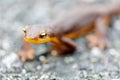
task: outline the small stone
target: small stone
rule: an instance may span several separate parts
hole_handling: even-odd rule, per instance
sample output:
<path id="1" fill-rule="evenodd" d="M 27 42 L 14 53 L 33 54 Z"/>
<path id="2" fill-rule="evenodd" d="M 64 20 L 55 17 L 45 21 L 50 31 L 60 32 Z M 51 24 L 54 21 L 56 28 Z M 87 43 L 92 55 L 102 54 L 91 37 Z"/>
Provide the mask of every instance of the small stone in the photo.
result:
<path id="1" fill-rule="evenodd" d="M 28 78 L 30 79 L 28 80 L 37 80 L 38 76 L 32 76 Z"/>
<path id="2" fill-rule="evenodd" d="M 112 48 L 112 49 L 109 50 L 109 53 L 114 56 L 116 57 L 120 56 L 120 53 L 116 50 Z"/>
<path id="3" fill-rule="evenodd" d="M 40 56 L 39 59 L 41 61 L 45 64 L 48 64 L 49 62 L 49 60 L 44 57 L 46 56 Z"/>
<path id="4" fill-rule="evenodd" d="M 78 76 L 81 78 L 86 78 L 88 75 L 86 71 L 83 70 L 79 72 Z"/>
<path id="5" fill-rule="evenodd" d="M 75 61 L 73 57 L 65 57 L 64 60 L 67 64 L 70 64 L 74 62 Z"/>
<path id="6" fill-rule="evenodd" d="M 51 66 L 52 65 L 47 64 L 43 64 L 42 68 L 43 66 L 43 71 L 49 70 Z"/>
<path id="7" fill-rule="evenodd" d="M 109 72 L 103 72 L 99 74 L 100 76 L 104 77 L 108 77 L 109 76 Z"/>
<path id="8" fill-rule="evenodd" d="M 100 64 L 96 64 L 94 67 L 94 69 L 96 73 L 100 73 L 100 72 L 104 71 L 104 65 Z"/>
<path id="9" fill-rule="evenodd" d="M 40 56 L 39 59 L 40 61 L 44 61 L 46 59 L 45 56 Z"/>
<path id="10" fill-rule="evenodd" d="M 56 74 L 52 72 L 47 72 L 49 73 L 43 74 L 40 78 L 40 80 L 63 80 L 63 79 L 59 77 L 58 78 Z"/>
<path id="11" fill-rule="evenodd" d="M 3 38 L 2 45 L 3 49 L 8 50 L 12 49 L 11 48 L 11 40 L 10 40 L 6 38 L 4 40 Z"/>
<path id="12" fill-rule="evenodd" d="M 7 72 L 7 67 L 4 65 L 0 65 L 0 72 L 5 73 Z"/>
<path id="13" fill-rule="evenodd" d="M 72 68 L 74 69 L 78 69 L 78 64 L 73 64 Z"/>
<path id="14" fill-rule="evenodd" d="M 119 28 L 120 24 L 120 20 L 116 20 L 115 22 L 114 20 L 114 25 L 115 29 L 120 31 L 120 26 Z M 113 0 L 113 1 L 114 1 L 115 0 Z"/>
<path id="15" fill-rule="evenodd" d="M 110 72 L 111 79 L 112 78 L 118 78 L 118 76 L 119 72 L 112 71 L 113 72 Z"/>
<path id="16" fill-rule="evenodd" d="M 97 57 L 101 56 L 102 53 L 99 48 L 95 47 L 91 50 L 91 55 Z"/>
<path id="17" fill-rule="evenodd" d="M 11 54 L 6 56 L 2 59 L 2 63 L 4 64 L 9 68 L 11 68 L 13 64 L 17 64 L 15 62 L 19 59 L 16 53 L 12 52 Z"/>
<path id="18" fill-rule="evenodd" d="M 26 74 L 26 70 L 24 68 L 22 71 L 22 74 Z"/>
<path id="19" fill-rule="evenodd" d="M 25 69 L 27 73 L 29 72 L 33 72 L 36 71 L 35 63 L 29 62 L 24 64 L 24 69 Z"/>
<path id="20" fill-rule="evenodd" d="M 36 68 L 38 70 L 40 70 L 42 68 L 39 64 Z"/>
<path id="21" fill-rule="evenodd" d="M 46 58 L 43 62 L 44 64 L 48 64 L 49 62 L 48 58 L 47 60 Z"/>
<path id="22" fill-rule="evenodd" d="M 6 55 L 6 51 L 1 49 L 0 50 L 0 57 L 4 57 Z"/>
<path id="23" fill-rule="evenodd" d="M 92 74 L 92 79 L 95 80 L 101 79 L 101 78 L 98 74 L 94 74 L 93 76 Z"/>
<path id="24" fill-rule="evenodd" d="M 56 50 L 52 50 L 51 53 L 51 55 L 57 57 L 55 56 L 59 56 L 57 51 Z"/>
<path id="25" fill-rule="evenodd" d="M 40 80 L 44 80 L 49 78 L 49 76 L 45 74 L 43 74 L 40 78 Z"/>

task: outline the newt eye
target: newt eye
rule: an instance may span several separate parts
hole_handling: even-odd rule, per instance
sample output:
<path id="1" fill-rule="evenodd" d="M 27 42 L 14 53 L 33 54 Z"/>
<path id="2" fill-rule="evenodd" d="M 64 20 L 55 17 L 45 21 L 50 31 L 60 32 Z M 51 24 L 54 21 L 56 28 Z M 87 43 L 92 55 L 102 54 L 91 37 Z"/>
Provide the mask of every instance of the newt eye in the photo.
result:
<path id="1" fill-rule="evenodd" d="M 24 27 L 23 30 L 24 34 L 25 32 L 26 34 L 28 27 Z"/>
<path id="2" fill-rule="evenodd" d="M 23 31 L 25 34 L 27 32 L 25 28 L 24 27 Z"/>
<path id="3" fill-rule="evenodd" d="M 39 38 L 43 38 L 42 39 L 46 37 L 47 35 L 47 33 L 43 32 L 45 33 L 41 33 L 39 36 Z"/>

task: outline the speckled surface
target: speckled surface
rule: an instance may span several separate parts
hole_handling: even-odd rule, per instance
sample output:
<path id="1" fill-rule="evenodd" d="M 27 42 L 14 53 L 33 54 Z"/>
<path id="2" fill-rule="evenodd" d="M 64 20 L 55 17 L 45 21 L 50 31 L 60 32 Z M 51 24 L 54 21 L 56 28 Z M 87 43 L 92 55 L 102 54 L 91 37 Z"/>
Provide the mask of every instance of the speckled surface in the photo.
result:
<path id="1" fill-rule="evenodd" d="M 47 43 L 45 46 L 44 44 L 40 45 L 32 45 L 32 46 L 36 51 L 36 58 L 33 62 L 29 61 L 24 64 L 20 60 L 17 55 L 20 50 L 20 48 L 22 44 L 22 26 L 25 25 L 30 25 L 35 24 L 44 23 L 48 22 L 53 19 L 58 15 L 63 13 L 68 9 L 79 2 L 84 1 L 84 0 L 33 0 L 0 0 L 0 80 L 105 80 L 120 79 L 120 21 L 119 17 L 114 19 L 112 26 L 109 30 L 109 48 L 102 52 L 100 52 L 98 48 L 94 48 L 90 50 L 85 46 L 87 46 L 87 42 L 86 42 L 84 37 L 75 40 L 78 45 L 78 50 L 72 55 L 70 55 L 62 57 L 54 57 L 50 55 L 47 48 Z M 100 2 L 105 2 L 104 0 L 85 0 L 86 1 L 93 2 L 91 1 Z M 43 63 L 45 59 L 49 60 L 48 64 Z M 110 0 L 106 0 L 107 3 Z"/>

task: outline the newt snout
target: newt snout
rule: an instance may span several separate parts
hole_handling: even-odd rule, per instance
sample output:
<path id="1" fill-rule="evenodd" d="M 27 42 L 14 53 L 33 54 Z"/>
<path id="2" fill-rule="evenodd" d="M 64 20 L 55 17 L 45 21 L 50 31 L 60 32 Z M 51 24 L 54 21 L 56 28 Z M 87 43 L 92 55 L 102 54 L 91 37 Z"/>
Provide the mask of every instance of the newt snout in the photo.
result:
<path id="1" fill-rule="evenodd" d="M 24 36 L 25 41 L 26 41 L 33 44 L 40 44 L 45 43 L 50 41 L 50 38 L 48 37 L 44 38 L 46 39 L 41 39 L 37 38 L 33 39 L 25 37 Z"/>
<path id="2" fill-rule="evenodd" d="M 33 27 L 27 28 L 29 27 L 24 27 L 23 32 L 24 30 L 24 40 L 30 43 L 36 44 L 40 44 L 45 43 L 50 41 L 50 38 L 45 31 L 40 31 L 36 33 L 33 32 L 32 34 L 31 31 L 36 30 L 34 31 L 39 30 L 37 28 Z M 29 33 L 30 31 L 30 35 Z"/>

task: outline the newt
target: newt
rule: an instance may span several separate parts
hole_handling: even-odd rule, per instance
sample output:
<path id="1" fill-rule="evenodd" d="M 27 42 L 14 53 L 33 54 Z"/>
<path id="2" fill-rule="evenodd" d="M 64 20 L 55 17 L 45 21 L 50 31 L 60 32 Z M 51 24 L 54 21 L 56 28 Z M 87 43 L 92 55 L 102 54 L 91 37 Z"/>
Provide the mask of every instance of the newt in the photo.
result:
<path id="1" fill-rule="evenodd" d="M 86 4 L 81 4 L 75 7 L 66 13 L 65 14 L 65 15 L 60 16 L 53 20 L 48 23 L 44 24 L 35 25 L 29 26 L 24 28 L 24 47 L 23 45 L 22 50 L 19 54 L 19 56 L 22 60 L 24 62 L 28 59 L 34 59 L 34 57 L 35 51 L 31 48 L 29 43 L 37 44 L 41 44 L 49 42 L 53 43 L 53 45 L 50 50 L 56 52 L 52 55 L 60 55 L 73 52 L 77 49 L 77 45 L 76 44 L 73 40 L 90 32 L 94 32 L 86 37 L 86 38 L 89 43 L 88 46 L 90 48 L 97 46 L 99 49 L 104 50 L 107 46 L 108 48 L 108 41 L 107 37 L 108 33 L 108 28 L 110 24 L 113 17 L 118 15 L 120 12 L 120 2 L 115 2 L 117 3 L 105 4 L 92 4 L 94 3 Z"/>

